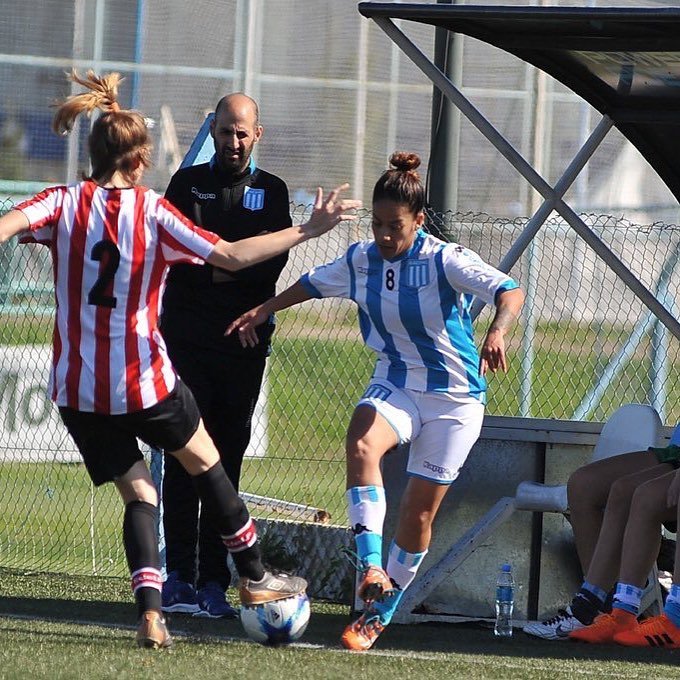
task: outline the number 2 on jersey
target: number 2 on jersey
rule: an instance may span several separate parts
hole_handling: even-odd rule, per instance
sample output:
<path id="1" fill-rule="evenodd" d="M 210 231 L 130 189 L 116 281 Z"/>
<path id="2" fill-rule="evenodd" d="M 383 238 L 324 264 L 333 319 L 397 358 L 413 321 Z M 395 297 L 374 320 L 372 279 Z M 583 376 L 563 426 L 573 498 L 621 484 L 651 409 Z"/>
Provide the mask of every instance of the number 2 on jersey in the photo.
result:
<path id="1" fill-rule="evenodd" d="M 91 258 L 96 261 L 103 262 L 98 279 L 91 288 L 88 295 L 88 304 L 102 307 L 115 308 L 117 304 L 117 298 L 105 294 L 106 289 L 112 281 L 119 266 L 120 260 L 120 252 L 117 246 L 113 242 L 105 240 L 101 240 L 94 245 L 91 252 Z"/>

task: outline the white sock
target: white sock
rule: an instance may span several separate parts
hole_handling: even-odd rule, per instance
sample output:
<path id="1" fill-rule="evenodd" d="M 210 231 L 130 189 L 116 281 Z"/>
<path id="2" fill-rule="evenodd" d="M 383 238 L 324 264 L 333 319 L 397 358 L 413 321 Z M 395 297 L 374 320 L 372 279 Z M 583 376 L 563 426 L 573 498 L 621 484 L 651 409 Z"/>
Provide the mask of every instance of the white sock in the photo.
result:
<path id="1" fill-rule="evenodd" d="M 389 551 L 386 570 L 388 575 L 397 585 L 403 591 L 412 583 L 423 560 L 428 551 L 427 550 L 417 553 L 411 553 L 399 547 L 396 542 L 392 541 Z"/>

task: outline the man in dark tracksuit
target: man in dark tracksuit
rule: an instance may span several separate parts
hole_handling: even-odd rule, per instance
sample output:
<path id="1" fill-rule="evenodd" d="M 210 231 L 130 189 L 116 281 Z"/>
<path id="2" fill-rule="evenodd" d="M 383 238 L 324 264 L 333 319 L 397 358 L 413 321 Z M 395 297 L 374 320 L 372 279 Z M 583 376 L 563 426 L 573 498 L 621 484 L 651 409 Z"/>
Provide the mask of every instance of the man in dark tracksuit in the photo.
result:
<path id="1" fill-rule="evenodd" d="M 173 365 L 195 396 L 206 427 L 216 445 L 230 480 L 238 490 L 241 463 L 251 435 L 251 419 L 261 386 L 274 320 L 258 328 L 261 343 L 252 348 L 242 348 L 237 335 L 223 336 L 230 321 L 274 295 L 276 282 L 287 261 L 287 254 L 233 273 L 209 266 L 177 265 L 171 267 L 164 296 L 161 328 Z M 217 106 L 211 132 L 216 150 L 211 162 L 179 170 L 173 177 L 166 192 L 167 199 L 192 221 L 231 242 L 267 231 L 275 231 L 291 225 L 288 189 L 283 180 L 254 166 L 250 153 L 262 134 L 256 102 L 238 92 L 223 98 Z M 168 578 L 163 587 L 163 610 L 216 618 L 237 616 L 224 594 L 231 578 L 226 563 L 227 551 L 219 535 L 215 519 L 203 508 L 199 514 L 198 497 L 187 474 L 172 456 L 166 455 L 163 488 L 164 524 Z"/>

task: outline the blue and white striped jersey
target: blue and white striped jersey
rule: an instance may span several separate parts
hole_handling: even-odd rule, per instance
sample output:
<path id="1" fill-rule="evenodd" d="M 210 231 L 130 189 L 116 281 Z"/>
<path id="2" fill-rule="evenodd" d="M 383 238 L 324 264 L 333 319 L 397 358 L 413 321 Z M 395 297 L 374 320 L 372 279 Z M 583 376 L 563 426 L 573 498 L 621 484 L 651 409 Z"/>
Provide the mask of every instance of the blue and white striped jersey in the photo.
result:
<path id="1" fill-rule="evenodd" d="M 517 288 L 518 284 L 510 277 L 482 261 L 476 253 L 456 243 L 445 243 L 420 229 L 409 251 L 392 260 L 382 259 L 373 240 L 354 243 L 343 256 L 333 262 L 314 268 L 299 281 L 314 298 L 335 297 L 352 299 L 358 306 L 360 327 L 365 343 L 378 354 L 373 377 L 388 380 L 398 387 L 422 391 L 450 392 L 457 401 L 485 401 L 486 380 L 479 375 L 479 356 L 474 342 L 470 313 L 473 298 L 477 296 L 487 303 L 493 303 L 497 292 Z"/>

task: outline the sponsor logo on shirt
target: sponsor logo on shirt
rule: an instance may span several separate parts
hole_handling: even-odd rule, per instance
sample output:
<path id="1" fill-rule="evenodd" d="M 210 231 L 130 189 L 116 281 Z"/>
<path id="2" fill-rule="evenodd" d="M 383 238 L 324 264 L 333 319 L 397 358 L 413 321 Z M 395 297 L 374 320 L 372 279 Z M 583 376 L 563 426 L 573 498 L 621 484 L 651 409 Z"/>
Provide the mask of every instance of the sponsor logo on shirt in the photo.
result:
<path id="1" fill-rule="evenodd" d="M 422 287 L 428 285 L 429 281 L 429 266 L 427 260 L 418 260 L 416 261 L 408 262 L 406 268 L 406 281 L 405 283 L 407 287 L 416 288 Z"/>
<path id="2" fill-rule="evenodd" d="M 451 470 L 449 468 L 431 463 L 427 461 L 423 461 L 423 467 L 430 470 L 435 473 L 439 475 L 445 475 L 450 478 L 451 474 Z"/>
<path id="3" fill-rule="evenodd" d="M 212 193 L 203 192 L 199 191 L 196 187 L 192 186 L 191 189 L 191 193 L 198 197 L 199 199 L 203 200 L 216 199 L 216 194 Z"/>
<path id="4" fill-rule="evenodd" d="M 251 187 L 244 187 L 243 204 L 244 208 L 254 211 L 260 210 L 264 207 L 265 189 L 255 189 Z"/>

